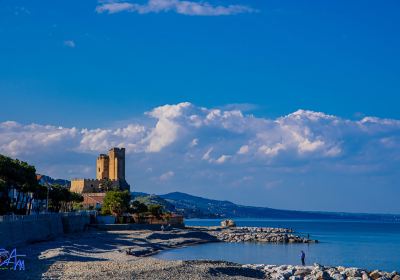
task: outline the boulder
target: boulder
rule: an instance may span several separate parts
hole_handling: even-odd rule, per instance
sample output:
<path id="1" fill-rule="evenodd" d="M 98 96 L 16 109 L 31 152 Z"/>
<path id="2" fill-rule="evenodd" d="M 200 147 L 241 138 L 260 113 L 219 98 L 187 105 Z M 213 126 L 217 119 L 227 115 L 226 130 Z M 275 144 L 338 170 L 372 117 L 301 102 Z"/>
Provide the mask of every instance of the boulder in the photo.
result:
<path id="1" fill-rule="evenodd" d="M 337 273 L 333 274 L 331 276 L 332 279 L 337 280 L 345 280 L 346 278 L 344 275 Z"/>
<path id="2" fill-rule="evenodd" d="M 299 268 L 295 271 L 294 276 L 306 277 L 305 276 L 310 274 L 311 273 L 311 269 L 307 268 Z"/>
<path id="3" fill-rule="evenodd" d="M 354 268 L 349 268 L 345 270 L 345 273 L 347 277 L 360 277 L 362 276 L 361 271 L 360 269 Z"/>
<path id="4" fill-rule="evenodd" d="M 368 274 L 364 272 L 362 275 L 362 280 L 371 280 L 371 279 L 368 275 Z"/>
<path id="5" fill-rule="evenodd" d="M 281 280 L 285 280 L 285 277 L 282 275 L 278 273 L 274 273 L 270 274 L 271 279 Z"/>
<path id="6" fill-rule="evenodd" d="M 376 270 L 375 270 L 369 274 L 369 278 L 370 277 L 375 280 L 381 277 L 382 275 L 380 271 Z"/>
<path id="7" fill-rule="evenodd" d="M 319 280 L 328 280 L 330 279 L 330 275 L 325 271 L 319 271 L 315 274 L 315 278 Z"/>
<path id="8" fill-rule="evenodd" d="M 233 220 L 229 219 L 227 220 L 225 220 L 221 221 L 221 226 L 224 227 L 236 227 L 236 224 Z"/>

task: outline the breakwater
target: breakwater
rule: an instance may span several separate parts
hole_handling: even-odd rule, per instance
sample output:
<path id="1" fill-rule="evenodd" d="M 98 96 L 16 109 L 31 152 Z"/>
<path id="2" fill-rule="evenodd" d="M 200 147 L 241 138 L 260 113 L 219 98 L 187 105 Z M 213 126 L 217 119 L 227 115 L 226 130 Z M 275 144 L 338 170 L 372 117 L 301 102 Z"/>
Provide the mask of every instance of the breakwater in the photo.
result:
<path id="1" fill-rule="evenodd" d="M 248 242 L 271 243 L 316 243 L 319 241 L 296 235 L 295 235 L 292 229 L 284 228 L 258 227 L 234 227 L 230 228 L 226 228 L 219 230 L 212 230 L 209 232 L 220 240 L 226 242 Z"/>

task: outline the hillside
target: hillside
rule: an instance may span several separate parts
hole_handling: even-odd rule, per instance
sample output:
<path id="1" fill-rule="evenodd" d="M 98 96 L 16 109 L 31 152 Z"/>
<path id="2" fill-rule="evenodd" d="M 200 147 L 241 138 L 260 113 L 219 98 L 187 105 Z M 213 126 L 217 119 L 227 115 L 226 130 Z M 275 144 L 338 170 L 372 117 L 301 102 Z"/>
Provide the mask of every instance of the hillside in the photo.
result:
<path id="1" fill-rule="evenodd" d="M 238 205 L 228 201 L 222 201 L 203 198 L 179 192 L 173 192 L 162 195 L 147 195 L 149 200 L 162 205 L 170 211 L 181 213 L 187 218 L 267 218 L 294 219 L 334 219 L 381 220 L 400 220 L 400 216 L 391 215 L 369 214 L 338 213 L 330 212 L 314 212 L 302 211 L 282 210 L 265 207 L 257 207 Z M 146 197 L 146 194 L 140 193 L 141 198 Z"/>
<path id="2" fill-rule="evenodd" d="M 141 192 L 131 192 L 134 199 L 144 203 L 147 205 L 152 204 L 157 204 L 162 205 L 166 211 L 183 214 L 185 218 L 264 218 L 287 219 L 344 219 L 349 220 L 353 219 L 360 220 L 393 221 L 400 221 L 400 215 L 368 214 L 347 213 L 335 212 L 317 212 L 305 211 L 283 210 L 264 207 L 245 206 L 236 204 L 229 201 L 224 201 L 216 200 L 195 196 L 180 192 L 173 192 L 162 195 L 149 194 Z M 56 183 L 62 185 L 70 185 L 69 180 L 55 179 L 44 175 L 43 179 L 50 184 Z"/>

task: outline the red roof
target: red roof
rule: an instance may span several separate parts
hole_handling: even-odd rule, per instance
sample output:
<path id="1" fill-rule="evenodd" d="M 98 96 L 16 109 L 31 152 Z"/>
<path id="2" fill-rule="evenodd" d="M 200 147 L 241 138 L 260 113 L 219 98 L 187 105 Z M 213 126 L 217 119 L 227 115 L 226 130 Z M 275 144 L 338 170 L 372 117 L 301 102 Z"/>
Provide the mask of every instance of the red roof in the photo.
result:
<path id="1" fill-rule="evenodd" d="M 97 193 L 93 194 L 83 194 L 84 200 L 83 204 L 103 204 L 103 202 L 105 194 L 100 194 Z"/>

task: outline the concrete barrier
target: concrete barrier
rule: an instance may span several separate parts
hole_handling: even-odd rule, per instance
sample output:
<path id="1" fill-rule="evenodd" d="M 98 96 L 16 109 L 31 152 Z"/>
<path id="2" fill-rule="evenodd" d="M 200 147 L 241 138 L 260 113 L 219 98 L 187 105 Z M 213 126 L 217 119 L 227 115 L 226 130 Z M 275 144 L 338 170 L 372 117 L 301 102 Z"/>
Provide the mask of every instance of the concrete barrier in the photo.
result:
<path id="1" fill-rule="evenodd" d="M 23 245 L 23 244 L 44 241 L 57 237 L 66 233 L 70 233 L 83 231 L 87 229 L 90 222 L 90 213 L 80 213 L 76 214 L 74 213 L 70 214 L 66 213 L 57 213 L 53 214 L 44 214 L 21 217 L 3 218 L 0 222 L 0 248 L 6 248 Z"/>
<path id="2" fill-rule="evenodd" d="M 61 218 L 63 227 L 63 232 L 66 233 L 71 233 L 85 231 L 90 223 L 90 217 L 89 215 L 85 216 L 71 216 L 63 217 Z"/>

